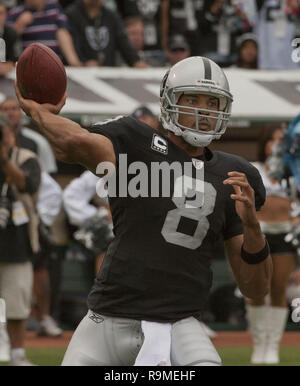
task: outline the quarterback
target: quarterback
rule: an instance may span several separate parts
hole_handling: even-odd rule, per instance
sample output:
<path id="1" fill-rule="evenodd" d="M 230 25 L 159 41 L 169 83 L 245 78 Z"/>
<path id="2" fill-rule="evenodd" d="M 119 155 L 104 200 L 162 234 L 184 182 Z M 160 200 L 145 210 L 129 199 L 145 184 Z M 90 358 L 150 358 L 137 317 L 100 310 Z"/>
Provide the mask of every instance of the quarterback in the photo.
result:
<path id="1" fill-rule="evenodd" d="M 200 324 L 201 313 L 207 300 L 212 282 L 212 272 L 210 266 L 214 244 L 219 234 L 223 236 L 230 264 L 237 283 L 244 296 L 254 299 L 263 297 L 269 291 L 272 266 L 268 245 L 261 231 L 255 212 L 264 204 L 265 191 L 260 175 L 255 167 L 241 157 L 209 149 L 209 144 L 224 134 L 230 117 L 232 98 L 226 76 L 218 65 L 205 57 L 190 57 L 178 63 L 168 70 L 162 81 L 160 94 L 161 126 L 159 132 L 129 116 L 94 125 L 90 131 L 83 129 L 80 125 L 58 115 L 65 102 L 66 95 L 58 105 L 40 105 L 30 100 L 23 99 L 17 87 L 16 91 L 21 107 L 36 123 L 51 143 L 59 160 L 80 163 L 95 174 L 99 163 L 109 162 L 115 165 L 115 173 L 121 173 L 120 155 L 126 154 L 129 164 L 140 160 L 150 168 L 153 162 L 191 163 L 190 175 L 173 177 L 170 197 L 143 197 L 117 196 L 109 197 L 115 236 L 108 249 L 99 273 L 88 297 L 89 312 L 82 320 L 74 333 L 64 358 L 62 365 L 126 366 L 130 365 L 215 366 L 221 365 L 221 359 Z M 185 178 L 194 181 L 200 178 L 202 183 L 192 184 L 189 192 L 183 189 L 181 197 L 173 193 Z"/>

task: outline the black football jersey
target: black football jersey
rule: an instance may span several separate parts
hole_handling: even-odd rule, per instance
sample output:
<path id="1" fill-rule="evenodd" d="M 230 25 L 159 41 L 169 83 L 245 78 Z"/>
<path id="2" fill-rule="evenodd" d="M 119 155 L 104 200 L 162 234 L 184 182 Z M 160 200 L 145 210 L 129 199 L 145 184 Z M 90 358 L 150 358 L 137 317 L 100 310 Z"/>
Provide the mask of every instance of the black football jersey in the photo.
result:
<path id="1" fill-rule="evenodd" d="M 235 210 L 235 202 L 230 198 L 233 188 L 222 183 L 229 171 L 239 171 L 246 174 L 249 182 L 255 191 L 256 206 L 257 210 L 263 205 L 265 198 L 265 190 L 259 172 L 247 161 L 240 157 L 217 151 L 212 152 L 206 147 L 203 157 L 193 159 L 164 135 L 132 117 L 122 117 L 103 124 L 97 124 L 92 127 L 91 132 L 98 133 L 110 139 L 114 147 L 117 160 L 116 174 L 117 186 L 115 193 L 109 199 L 113 220 L 115 238 L 110 244 L 98 275 L 88 298 L 88 305 L 91 310 L 104 315 L 160 322 L 171 322 L 191 316 L 199 317 L 206 303 L 212 282 L 212 272 L 210 266 L 213 255 L 214 246 L 221 233 L 226 240 L 243 233 L 242 223 Z M 150 172 L 153 165 L 177 165 L 183 172 L 169 173 L 171 177 L 167 179 L 165 175 L 159 175 L 159 192 L 157 192 L 157 181 Z M 178 194 L 183 181 L 192 183 Z M 124 191 L 124 180 L 128 189 L 127 196 Z M 136 194 L 128 188 L 136 186 Z M 163 190 L 170 187 L 169 193 Z M 136 183 L 138 177 L 141 183 Z"/>

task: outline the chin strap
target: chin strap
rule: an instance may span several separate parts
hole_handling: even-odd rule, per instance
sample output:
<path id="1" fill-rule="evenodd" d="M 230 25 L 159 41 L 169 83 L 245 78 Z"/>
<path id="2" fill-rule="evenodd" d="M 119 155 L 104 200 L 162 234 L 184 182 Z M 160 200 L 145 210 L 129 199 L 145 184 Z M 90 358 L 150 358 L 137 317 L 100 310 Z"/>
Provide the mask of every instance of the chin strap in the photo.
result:
<path id="1" fill-rule="evenodd" d="M 203 147 L 207 146 L 211 143 L 214 138 L 214 136 L 212 135 L 196 133 L 185 130 L 182 134 L 183 139 L 188 143 L 193 146 L 198 147 Z"/>
<path id="2" fill-rule="evenodd" d="M 204 147 L 209 145 L 215 137 L 213 135 L 194 132 L 191 131 L 187 129 L 183 130 L 177 126 L 171 121 L 172 122 L 167 122 L 162 116 L 161 118 L 161 122 L 164 128 L 172 132 L 177 136 L 182 136 L 183 139 L 188 143 L 193 146 L 198 147 Z"/>

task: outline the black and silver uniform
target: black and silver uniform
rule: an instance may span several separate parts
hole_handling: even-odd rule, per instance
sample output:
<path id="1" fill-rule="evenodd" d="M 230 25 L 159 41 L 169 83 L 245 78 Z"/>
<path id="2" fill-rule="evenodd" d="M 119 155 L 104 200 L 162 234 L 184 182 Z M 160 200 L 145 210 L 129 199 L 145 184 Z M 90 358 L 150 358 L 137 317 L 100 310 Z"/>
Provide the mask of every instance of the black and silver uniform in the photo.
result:
<path id="1" fill-rule="evenodd" d="M 258 171 L 247 161 L 240 157 L 217 151 L 213 152 L 206 148 L 203 159 L 204 165 L 204 180 L 194 195 L 202 202 L 197 208 L 188 204 L 193 197 L 190 191 L 187 197 L 179 198 L 174 196 L 174 187 L 185 178 L 193 179 L 193 176 L 173 176 L 170 197 L 109 197 L 113 220 L 115 237 L 108 249 L 97 278 L 88 298 L 88 305 L 91 310 L 104 315 L 160 322 L 173 322 L 191 316 L 199 317 L 207 300 L 212 281 L 212 272 L 210 266 L 214 244 L 221 233 L 226 240 L 243 233 L 242 223 L 235 210 L 235 201 L 230 198 L 230 194 L 234 192 L 231 186 L 222 184 L 230 170 L 246 173 L 249 182 L 255 191 L 256 208 L 260 209 L 265 199 L 265 189 Z M 131 117 L 123 117 L 100 125 L 94 125 L 91 131 L 106 136 L 113 144 L 117 160 L 120 154 L 126 154 L 128 166 L 137 160 L 145 163 L 150 171 L 152 162 L 171 164 L 176 161 L 182 165 L 186 162 L 191 163 L 191 157 L 162 134 L 143 123 Z M 117 162 L 116 174 L 118 179 L 126 168 Z M 128 183 L 139 173 L 127 175 Z M 151 193 L 151 179 L 148 175 L 149 191 Z M 196 172 L 196 166 L 192 166 L 192 171 Z"/>

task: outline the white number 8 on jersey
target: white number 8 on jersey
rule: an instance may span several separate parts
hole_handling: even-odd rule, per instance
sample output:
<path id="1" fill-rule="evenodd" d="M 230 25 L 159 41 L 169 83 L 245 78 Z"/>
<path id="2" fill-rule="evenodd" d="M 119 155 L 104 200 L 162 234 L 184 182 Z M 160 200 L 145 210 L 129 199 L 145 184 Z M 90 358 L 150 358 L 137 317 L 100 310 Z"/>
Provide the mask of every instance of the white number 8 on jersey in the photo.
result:
<path id="1" fill-rule="evenodd" d="M 174 187 L 174 193 L 172 199 L 177 208 L 169 211 L 166 217 L 163 227 L 161 231 L 162 235 L 167 242 L 191 249 L 196 249 L 200 247 L 209 229 L 209 223 L 207 219 L 207 216 L 214 212 L 216 197 L 216 191 L 212 184 L 183 175 L 175 180 Z M 195 231 L 193 235 L 185 234 L 177 230 L 182 217 L 193 220 L 197 223 Z"/>

